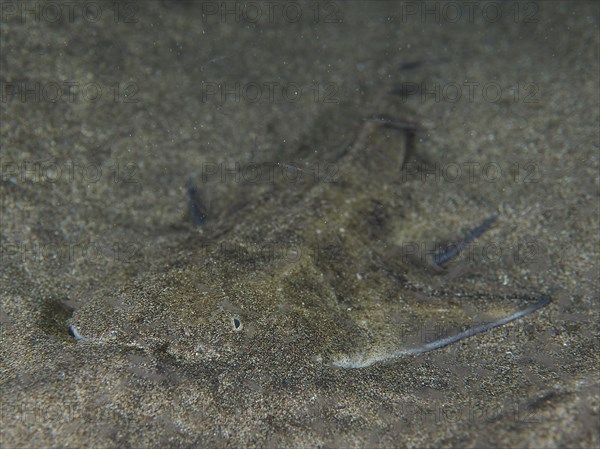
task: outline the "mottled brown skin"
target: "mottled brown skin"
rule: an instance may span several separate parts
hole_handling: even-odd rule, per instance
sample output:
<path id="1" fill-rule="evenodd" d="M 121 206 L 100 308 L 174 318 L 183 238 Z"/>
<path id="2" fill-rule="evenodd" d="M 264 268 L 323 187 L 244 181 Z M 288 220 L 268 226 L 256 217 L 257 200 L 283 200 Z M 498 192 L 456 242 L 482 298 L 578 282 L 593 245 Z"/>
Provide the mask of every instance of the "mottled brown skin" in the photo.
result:
<path id="1" fill-rule="evenodd" d="M 422 337 L 424 327 L 436 333 L 435 338 L 443 338 L 484 319 L 492 321 L 515 311 L 515 305 L 472 303 L 468 314 L 464 307 L 465 299 L 452 302 L 451 293 L 430 295 L 432 282 L 440 273 L 425 261 L 407 262 L 399 253 L 401 243 L 393 236 L 406 212 L 396 192 L 402 187 L 401 170 L 417 129 L 406 120 L 406 114 L 398 100 L 385 91 L 381 99 L 374 102 L 375 114 L 361 116 L 338 107 L 328 119 L 345 124 L 352 131 L 335 139 L 334 145 L 312 162 L 321 172 L 302 170 L 266 185 L 245 184 L 225 191 L 217 204 L 222 213 L 208 222 L 201 235 L 194 233 L 188 243 L 192 256 L 181 257 L 172 269 L 129 284 L 111 298 L 104 298 L 78 311 L 72 321 L 75 332 L 79 332 L 87 344 L 111 344 L 162 353 L 190 362 L 225 360 L 241 356 L 284 363 L 313 361 L 348 367 L 363 366 L 389 358 L 400 350 L 422 347 L 434 337 Z M 285 184 L 295 175 L 304 177 L 295 189 Z M 260 200 L 260 204 L 242 204 L 244 196 Z M 233 203 L 242 207 L 226 213 Z"/>

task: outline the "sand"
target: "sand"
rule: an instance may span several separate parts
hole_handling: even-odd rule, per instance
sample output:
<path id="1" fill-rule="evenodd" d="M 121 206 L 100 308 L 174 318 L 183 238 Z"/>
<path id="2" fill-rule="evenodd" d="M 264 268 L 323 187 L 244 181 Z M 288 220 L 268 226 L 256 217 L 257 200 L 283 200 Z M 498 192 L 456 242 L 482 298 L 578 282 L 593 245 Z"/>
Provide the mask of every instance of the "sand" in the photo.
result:
<path id="1" fill-rule="evenodd" d="M 217 2 L 96 2 L 81 4 L 3 2 L 0 6 L 2 254 L 1 318 L 2 358 L 2 444 L 6 448 L 89 447 L 591 447 L 599 443 L 598 336 L 599 174 L 599 6 L 593 2 L 455 3 L 377 2 L 313 3 L 307 2 L 228 4 Z M 342 354 L 400 346 L 513 311 L 545 295 L 551 304 L 517 321 L 427 354 L 399 358 L 360 369 L 342 369 L 330 363 Z M 498 210 L 498 220 L 458 263 L 438 273 L 425 263 L 430 246 L 454 241 Z M 368 120 L 383 115 L 418 125 L 413 142 L 391 132 L 362 147 L 356 143 Z M 207 218 L 203 228 L 193 225 L 187 181 L 191 179 Z M 82 338 L 73 338 L 71 324 Z"/>

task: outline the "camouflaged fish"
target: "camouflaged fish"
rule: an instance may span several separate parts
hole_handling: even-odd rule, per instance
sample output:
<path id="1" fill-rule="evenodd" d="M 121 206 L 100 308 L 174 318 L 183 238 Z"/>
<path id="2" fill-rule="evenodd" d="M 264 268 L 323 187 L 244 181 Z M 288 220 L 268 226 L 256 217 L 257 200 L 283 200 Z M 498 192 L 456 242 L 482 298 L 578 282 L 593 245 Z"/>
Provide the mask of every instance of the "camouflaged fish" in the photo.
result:
<path id="1" fill-rule="evenodd" d="M 323 364 L 343 368 L 360 368 L 434 350 L 525 316 L 547 304 L 550 298 L 532 295 L 490 300 L 475 292 L 455 291 L 459 283 L 450 281 L 444 290 L 427 288 L 443 267 L 493 224 L 496 213 L 459 239 L 461 243 L 434 255 L 427 263 L 414 263 L 401 256 L 397 230 L 402 225 L 405 212 L 401 198 L 393 194 L 401 185 L 399 173 L 419 131 L 406 117 L 404 106 L 387 91 L 374 105 L 375 114 L 364 114 L 355 108 L 333 107 L 317 126 L 315 140 L 328 148 L 316 156 L 305 147 L 285 156 L 288 161 L 313 158 L 311 167 L 284 165 L 286 174 L 261 187 L 250 183 L 223 191 L 208 215 L 195 198 L 198 189 L 189 180 L 188 191 L 193 220 L 205 232 L 191 236 L 180 256 L 163 273 L 149 274 L 132 281 L 109 296 L 89 303 L 75 313 L 71 322 L 71 334 L 82 344 L 111 345 L 122 350 L 141 350 L 187 363 L 235 365 L 237 360 L 261 363 Z M 322 139 L 333 123 L 345 132 L 330 139 Z M 292 182 L 295 176 L 304 177 L 304 182 Z"/>

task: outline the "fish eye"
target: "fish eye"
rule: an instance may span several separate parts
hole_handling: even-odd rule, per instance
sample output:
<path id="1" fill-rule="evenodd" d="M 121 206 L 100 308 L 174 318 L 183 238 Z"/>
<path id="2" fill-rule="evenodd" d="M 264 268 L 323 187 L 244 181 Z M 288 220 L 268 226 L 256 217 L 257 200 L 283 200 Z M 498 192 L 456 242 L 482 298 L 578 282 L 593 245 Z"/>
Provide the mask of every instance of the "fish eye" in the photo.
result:
<path id="1" fill-rule="evenodd" d="M 241 331 L 243 327 L 241 320 L 237 317 L 233 317 L 231 320 L 233 327 L 235 331 Z"/>

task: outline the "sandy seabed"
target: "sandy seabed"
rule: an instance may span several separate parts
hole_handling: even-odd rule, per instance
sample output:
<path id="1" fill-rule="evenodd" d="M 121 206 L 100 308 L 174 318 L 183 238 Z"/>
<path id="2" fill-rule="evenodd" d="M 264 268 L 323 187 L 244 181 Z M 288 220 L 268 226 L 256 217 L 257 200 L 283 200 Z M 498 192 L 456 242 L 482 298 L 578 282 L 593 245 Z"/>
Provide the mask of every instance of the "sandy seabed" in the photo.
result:
<path id="1" fill-rule="evenodd" d="M 592 447 L 599 444 L 598 332 L 600 7 L 595 2 L 279 2 L 74 2 L 1 2 L 0 7 L 1 320 L 2 448 L 290 447 Z M 520 320 L 427 354 L 400 358 L 361 369 L 336 369 L 327 360 L 356 351 L 380 352 L 424 341 L 511 311 L 542 295 L 552 298 L 549 305 Z M 458 262 L 440 273 L 426 263 L 433 246 L 453 241 L 498 210 L 498 221 Z M 414 137 L 385 126 L 363 140 L 365 128 L 381 117 L 397 124 L 416 124 Z M 195 227 L 190 202 L 201 208 L 206 224 Z"/>

